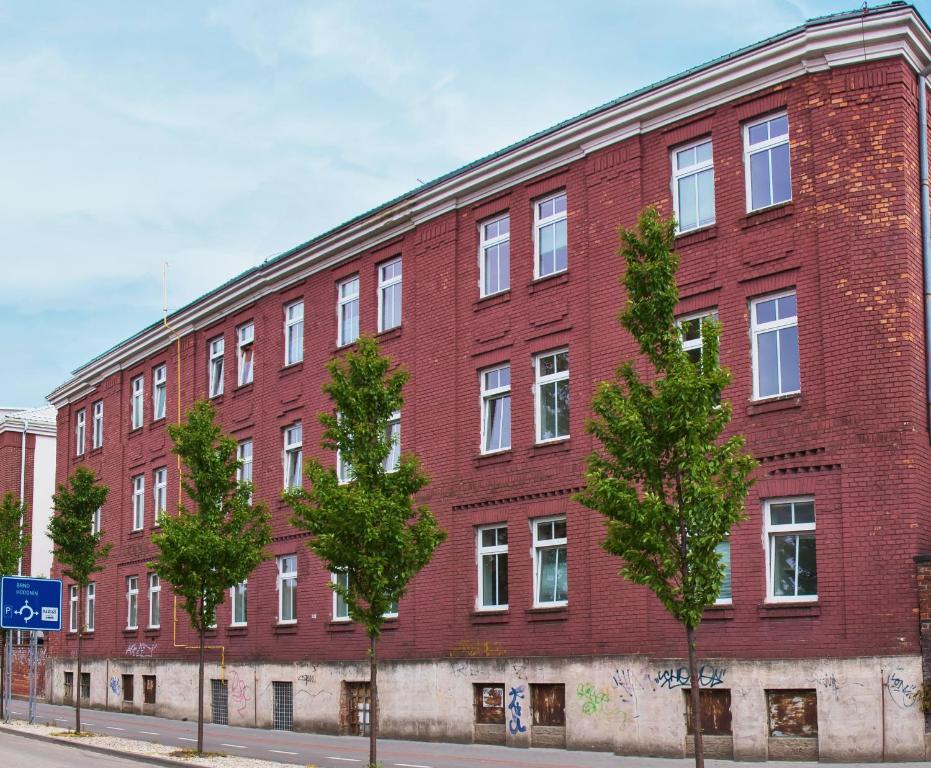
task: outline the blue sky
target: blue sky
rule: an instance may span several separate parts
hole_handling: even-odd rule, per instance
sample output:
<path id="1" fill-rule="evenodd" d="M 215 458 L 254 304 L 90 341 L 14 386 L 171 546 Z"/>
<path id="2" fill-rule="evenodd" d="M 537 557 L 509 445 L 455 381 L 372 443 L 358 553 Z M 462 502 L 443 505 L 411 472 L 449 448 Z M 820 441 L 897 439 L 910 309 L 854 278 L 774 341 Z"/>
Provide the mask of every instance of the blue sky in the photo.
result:
<path id="1" fill-rule="evenodd" d="M 74 368 L 162 316 L 162 262 L 169 262 L 169 306 L 174 309 L 245 269 L 427 180 L 585 109 L 820 15 L 850 8 L 857 2 L 699 0 L 666 2 L 447 2 L 250 2 L 28 2 L 0 0 L 0 327 L 5 364 L 0 371 L 0 405 L 37 406 Z M 931 0 L 917 6 L 930 19 Z"/>

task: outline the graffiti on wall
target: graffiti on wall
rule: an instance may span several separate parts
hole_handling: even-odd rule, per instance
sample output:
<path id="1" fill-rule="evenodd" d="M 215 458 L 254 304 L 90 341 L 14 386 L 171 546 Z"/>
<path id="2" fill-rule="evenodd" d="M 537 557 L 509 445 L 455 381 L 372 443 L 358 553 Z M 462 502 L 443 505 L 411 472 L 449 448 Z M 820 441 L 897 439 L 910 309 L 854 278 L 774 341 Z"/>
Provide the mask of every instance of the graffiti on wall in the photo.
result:
<path id="1" fill-rule="evenodd" d="M 233 705 L 240 717 L 243 717 L 246 710 L 249 704 L 252 700 L 251 690 L 236 670 L 231 670 L 228 679 L 228 699 Z"/>
<path id="2" fill-rule="evenodd" d="M 111 677 L 109 681 L 109 687 L 114 695 L 119 695 L 121 690 L 121 685 L 120 680 L 116 677 Z"/>
<path id="3" fill-rule="evenodd" d="M 666 688 L 672 690 L 690 685 L 690 674 L 687 667 L 681 666 L 676 668 L 668 668 L 657 670 L 654 681 L 661 688 Z M 726 668 L 720 668 L 709 665 L 702 665 L 699 670 L 699 687 L 713 688 L 723 683 L 727 670 Z"/>
<path id="4" fill-rule="evenodd" d="M 852 685 L 863 687 L 863 683 L 859 682 L 850 682 L 843 678 L 839 678 L 832 672 L 823 672 L 810 680 L 820 688 L 824 689 L 827 694 L 833 696 L 834 700 L 839 700 L 841 690 Z"/>
<path id="5" fill-rule="evenodd" d="M 610 705 L 611 695 L 608 688 L 596 689 L 593 683 L 580 683 L 576 692 L 578 697 L 582 703 L 582 710 L 583 714 L 590 716 L 598 714 L 614 714 L 617 710 Z"/>
<path id="6" fill-rule="evenodd" d="M 921 690 L 918 684 L 909 683 L 900 676 L 899 671 L 891 671 L 887 676 L 885 686 L 889 693 L 890 699 L 901 709 L 908 709 L 914 706 L 921 696 Z"/>
<path id="7" fill-rule="evenodd" d="M 522 684 L 521 686 L 511 687 L 509 693 L 510 700 L 508 705 L 508 709 L 511 714 L 508 724 L 509 732 L 513 735 L 527 732 L 527 727 L 522 722 L 522 706 L 520 702 L 525 699 L 525 688 Z"/>
<path id="8" fill-rule="evenodd" d="M 152 658 L 155 654 L 158 648 L 158 642 L 149 642 L 139 641 L 128 645 L 125 650 L 125 655 L 130 657 L 141 658 Z"/>
<path id="9" fill-rule="evenodd" d="M 447 654 L 451 657 L 459 657 L 463 656 L 472 658 L 479 657 L 498 657 L 506 655 L 506 650 L 499 642 L 462 639 Z"/>

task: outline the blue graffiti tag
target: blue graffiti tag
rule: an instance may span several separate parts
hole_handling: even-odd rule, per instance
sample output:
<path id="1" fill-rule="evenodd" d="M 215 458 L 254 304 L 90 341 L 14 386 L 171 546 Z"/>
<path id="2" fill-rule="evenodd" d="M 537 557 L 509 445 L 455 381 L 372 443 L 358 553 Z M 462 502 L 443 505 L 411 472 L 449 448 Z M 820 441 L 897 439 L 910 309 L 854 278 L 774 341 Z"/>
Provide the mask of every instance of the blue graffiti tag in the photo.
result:
<path id="1" fill-rule="evenodd" d="M 519 733 L 523 733 L 527 731 L 527 727 L 521 723 L 522 711 L 522 706 L 517 699 L 524 699 L 524 686 L 511 687 L 509 692 L 510 700 L 508 705 L 508 709 L 512 714 L 508 724 L 511 735 L 515 735 Z"/>

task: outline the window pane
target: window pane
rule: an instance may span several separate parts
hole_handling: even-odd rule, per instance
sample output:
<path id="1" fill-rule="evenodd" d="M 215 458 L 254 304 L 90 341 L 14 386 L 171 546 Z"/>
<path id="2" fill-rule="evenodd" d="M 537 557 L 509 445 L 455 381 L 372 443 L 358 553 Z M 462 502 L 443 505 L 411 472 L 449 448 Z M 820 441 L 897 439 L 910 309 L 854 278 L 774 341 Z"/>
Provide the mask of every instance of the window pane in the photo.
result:
<path id="1" fill-rule="evenodd" d="M 809 501 L 810 502 L 799 502 L 794 504 L 795 514 L 795 522 L 800 524 L 811 523 L 815 523 L 814 503 Z"/>
<path id="2" fill-rule="evenodd" d="M 750 144 L 755 144 L 766 140 L 769 138 L 768 131 L 768 126 L 766 122 L 749 127 L 749 140 Z"/>
<path id="3" fill-rule="evenodd" d="M 559 601 L 563 601 L 567 600 L 567 571 L 566 548 L 559 548 L 556 550 L 557 556 L 557 564 L 556 583 L 555 600 Z"/>
<path id="4" fill-rule="evenodd" d="M 790 154 L 789 143 L 774 146 L 770 151 L 771 155 L 773 193 L 773 203 L 785 202 L 791 199 L 790 160 Z"/>
<path id="5" fill-rule="evenodd" d="M 815 539 L 815 535 L 804 535 L 798 537 L 798 596 L 817 596 L 817 581 Z"/>
<path id="6" fill-rule="evenodd" d="M 553 521 L 548 521 L 537 523 L 537 539 L 540 541 L 545 541 L 553 538 Z"/>
<path id="7" fill-rule="evenodd" d="M 697 176 L 698 190 L 698 225 L 703 226 L 713 223 L 715 219 L 715 206 L 713 180 L 713 170 L 709 169 L 701 172 Z"/>
<path id="8" fill-rule="evenodd" d="M 775 321 L 777 318 L 777 301 L 773 299 L 755 303 L 756 323 L 761 324 Z"/>
<path id="9" fill-rule="evenodd" d="M 782 115 L 769 121 L 769 132 L 770 138 L 774 138 L 788 134 L 788 123 L 786 115 Z"/>
<path id="10" fill-rule="evenodd" d="M 730 554 L 730 546 L 729 541 L 724 541 L 717 546 L 715 550 L 718 554 L 724 568 L 724 578 L 718 598 L 720 600 L 728 600 L 732 599 L 731 575 Z"/>
<path id="11" fill-rule="evenodd" d="M 510 396 L 489 399 L 487 406 L 486 450 L 499 450 L 510 446 Z"/>
<path id="12" fill-rule="evenodd" d="M 540 387 L 541 431 L 540 437 L 543 440 L 551 439 L 557 436 L 557 408 L 556 383 L 549 383 Z"/>
<path id="13" fill-rule="evenodd" d="M 770 507 L 770 517 L 771 525 L 787 525 L 792 523 L 792 504 L 772 504 Z"/>
<path id="14" fill-rule="evenodd" d="M 550 274 L 554 272 L 556 268 L 555 263 L 555 224 L 551 224 L 541 228 L 539 232 L 540 250 L 540 265 L 539 272 L 541 276 Z"/>
<path id="15" fill-rule="evenodd" d="M 751 206 L 753 210 L 771 205 L 770 186 L 769 152 L 765 150 L 751 155 L 750 160 L 751 190 Z"/>
<path id="16" fill-rule="evenodd" d="M 556 372 L 555 364 L 556 366 L 555 356 L 549 355 L 539 358 L 539 372 L 540 376 L 549 376 Z"/>
<path id="17" fill-rule="evenodd" d="M 562 194 L 555 198 L 553 202 L 554 208 L 554 213 L 564 213 L 566 210 L 566 195 Z"/>
<path id="18" fill-rule="evenodd" d="M 777 336 L 777 332 L 774 331 L 758 334 L 758 368 L 759 396 L 764 397 L 779 394 Z"/>
<path id="19" fill-rule="evenodd" d="M 695 154 L 696 162 L 706 162 L 711 160 L 712 154 L 712 145 L 710 141 L 707 141 L 695 147 Z"/>
<path id="20" fill-rule="evenodd" d="M 553 215 L 554 211 L 554 202 L 552 199 L 540 203 L 538 207 L 539 211 L 538 215 L 540 219 L 544 219 Z"/>
<path id="21" fill-rule="evenodd" d="M 556 435 L 562 437 L 569 435 L 569 384 L 567 380 L 563 380 L 556 383 L 557 391 L 557 412 Z"/>
<path id="22" fill-rule="evenodd" d="M 482 557 L 482 577 L 483 585 L 482 606 L 491 606 L 499 604 L 496 597 L 497 563 L 495 555 L 487 555 Z"/>
<path id="23" fill-rule="evenodd" d="M 698 224 L 698 218 L 696 194 L 697 175 L 691 175 L 678 180 L 679 226 L 680 230 L 685 230 L 695 228 Z"/>
<path id="24" fill-rule="evenodd" d="M 796 536 L 773 536 L 773 593 L 777 596 L 796 596 L 796 591 Z"/>
<path id="25" fill-rule="evenodd" d="M 566 538 L 566 520 L 557 520 L 552 523 L 553 531 L 553 537 L 558 539 L 562 539 Z"/>
<path id="26" fill-rule="evenodd" d="M 568 353 L 566 350 L 555 355 L 556 363 L 556 372 L 563 372 L 568 371 Z"/>
<path id="27" fill-rule="evenodd" d="M 797 309 L 796 294 L 793 293 L 779 298 L 776 300 L 778 312 L 778 319 L 784 319 L 798 316 L 797 315 Z"/>
<path id="28" fill-rule="evenodd" d="M 496 546 L 496 529 L 486 529 L 481 532 L 481 545 L 484 547 Z"/>
<path id="29" fill-rule="evenodd" d="M 694 164 L 695 160 L 695 147 L 677 151 L 676 154 L 676 168 L 679 170 Z"/>
<path id="30" fill-rule="evenodd" d="M 680 333 L 683 341 L 690 341 L 699 340 L 701 337 L 701 318 L 693 318 L 691 319 L 683 320 L 680 324 Z"/>
<path id="31" fill-rule="evenodd" d="M 800 382 L 798 338 L 798 331 L 797 326 L 779 330 L 779 344 L 781 379 L 781 392 L 788 392 L 800 390 Z"/>
<path id="32" fill-rule="evenodd" d="M 556 601 L 558 573 L 558 564 L 557 559 L 559 550 L 555 548 L 541 551 L 539 558 L 539 583 L 538 602 L 543 603 Z"/>

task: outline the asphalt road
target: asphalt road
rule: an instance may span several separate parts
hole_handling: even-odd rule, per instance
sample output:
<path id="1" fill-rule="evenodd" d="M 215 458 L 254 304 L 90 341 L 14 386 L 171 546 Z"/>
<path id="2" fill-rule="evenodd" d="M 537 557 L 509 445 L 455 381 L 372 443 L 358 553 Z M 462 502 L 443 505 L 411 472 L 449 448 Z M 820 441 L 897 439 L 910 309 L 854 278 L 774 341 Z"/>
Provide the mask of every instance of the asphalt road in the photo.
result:
<path id="1" fill-rule="evenodd" d="M 619 757 L 610 753 L 547 749 L 518 749 L 492 746 L 380 739 L 378 758 L 385 768 L 687 768 L 695 763 L 690 760 Z M 361 737 L 337 736 L 205 724 L 205 750 L 304 765 L 311 764 L 325 768 L 350 768 L 354 765 L 364 765 L 368 755 L 368 739 Z M 196 742 L 196 723 L 84 708 L 81 713 L 84 730 L 106 735 L 157 742 L 177 747 L 192 747 Z M 27 765 L 31 768 L 111 768 L 139 765 L 131 760 L 110 759 L 70 747 L 45 744 L 4 734 L 0 741 L 0 767 L 11 768 Z M 75 722 L 73 708 L 39 703 L 37 722 L 71 728 Z M 760 764 L 708 760 L 708 768 L 759 768 Z M 13 715 L 19 719 L 25 719 L 26 702 L 13 701 Z M 895 763 L 896 768 L 928 768 L 927 762 Z M 819 762 L 778 764 L 797 768 L 819 768 Z M 874 764 L 845 764 L 850 768 L 866 768 Z"/>

